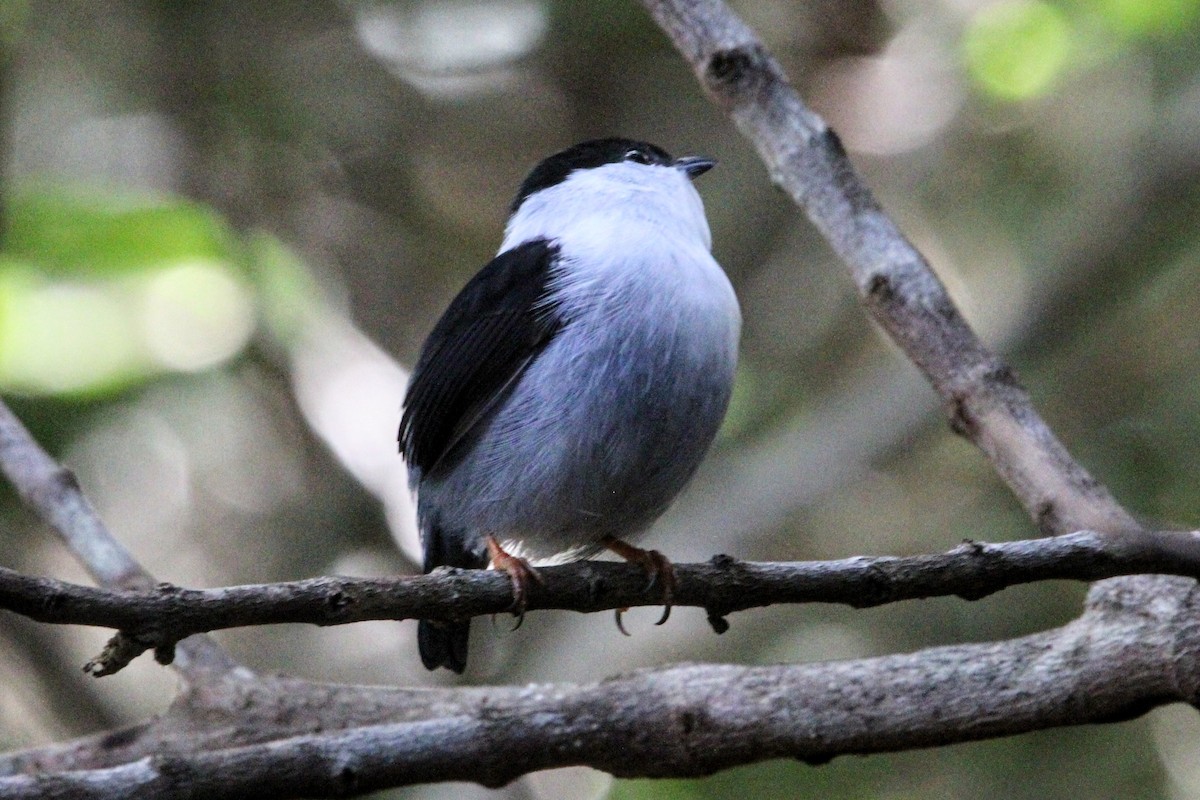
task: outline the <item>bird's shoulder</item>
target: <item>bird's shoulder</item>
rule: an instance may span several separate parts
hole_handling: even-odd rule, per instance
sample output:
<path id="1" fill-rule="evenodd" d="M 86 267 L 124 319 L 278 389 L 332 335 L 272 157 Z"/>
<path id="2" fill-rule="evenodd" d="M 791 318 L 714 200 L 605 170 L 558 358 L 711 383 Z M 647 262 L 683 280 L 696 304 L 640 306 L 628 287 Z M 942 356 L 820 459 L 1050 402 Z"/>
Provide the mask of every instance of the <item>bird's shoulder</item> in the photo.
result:
<path id="1" fill-rule="evenodd" d="M 449 305 L 424 344 L 406 394 L 399 434 L 400 449 L 409 465 L 427 473 L 443 462 L 458 443 L 486 413 L 563 324 L 549 289 L 553 268 L 558 256 L 558 244 L 541 237 L 518 245 L 499 254 L 470 280 Z"/>

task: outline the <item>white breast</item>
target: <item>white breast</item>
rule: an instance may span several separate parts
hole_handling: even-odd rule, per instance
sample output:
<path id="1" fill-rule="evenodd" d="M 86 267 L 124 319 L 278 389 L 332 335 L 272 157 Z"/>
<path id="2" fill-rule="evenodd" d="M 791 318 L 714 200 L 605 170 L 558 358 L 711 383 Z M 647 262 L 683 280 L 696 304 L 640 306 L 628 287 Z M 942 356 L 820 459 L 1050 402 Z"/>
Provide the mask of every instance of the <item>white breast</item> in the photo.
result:
<path id="1" fill-rule="evenodd" d="M 710 255 L 711 236 L 701 199 L 686 174 L 677 168 L 623 162 L 575 172 L 560 184 L 529 196 L 509 221 L 501 252 L 533 239 L 546 238 L 557 242 L 561 261 L 551 278 L 551 299 L 566 317 L 601 325 L 618 314 L 628 326 L 632 320 L 671 326 L 681 323 L 709 329 L 696 335 L 732 336 L 735 347 L 741 318 L 729 278 Z"/>

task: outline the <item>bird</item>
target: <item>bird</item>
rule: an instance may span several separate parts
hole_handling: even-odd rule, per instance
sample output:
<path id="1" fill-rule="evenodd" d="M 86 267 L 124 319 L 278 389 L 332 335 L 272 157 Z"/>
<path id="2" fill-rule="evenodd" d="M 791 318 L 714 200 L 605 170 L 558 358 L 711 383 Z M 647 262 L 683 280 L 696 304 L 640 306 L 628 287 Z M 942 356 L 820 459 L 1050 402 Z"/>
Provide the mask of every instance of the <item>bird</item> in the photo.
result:
<path id="1" fill-rule="evenodd" d="M 664 584 L 665 622 L 674 578 L 668 559 L 628 543 L 645 532 L 684 488 L 709 449 L 725 416 L 734 383 L 741 323 L 740 308 L 730 280 L 711 254 L 712 239 L 702 200 L 692 182 L 717 163 L 704 156 L 673 157 L 658 145 L 612 136 L 581 142 L 543 159 L 525 177 L 512 204 L 499 251 L 452 300 L 421 348 L 404 397 L 398 439 L 416 497 L 425 573 L 440 567 L 504 569 L 513 581 L 514 613 L 523 612 L 525 594 L 539 567 L 585 559 L 607 548 L 639 564 Z M 464 672 L 468 655 L 469 621 L 418 621 L 418 649 L 425 668 Z"/>

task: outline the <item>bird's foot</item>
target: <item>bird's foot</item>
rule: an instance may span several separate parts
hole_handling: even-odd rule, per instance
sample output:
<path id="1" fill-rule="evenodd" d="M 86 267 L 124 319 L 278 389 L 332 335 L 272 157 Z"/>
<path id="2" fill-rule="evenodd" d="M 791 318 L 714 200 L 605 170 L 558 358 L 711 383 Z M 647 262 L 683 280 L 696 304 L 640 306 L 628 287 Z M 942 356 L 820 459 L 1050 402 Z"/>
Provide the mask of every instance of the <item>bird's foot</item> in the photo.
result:
<path id="1" fill-rule="evenodd" d="M 601 541 L 604 546 L 629 562 L 641 565 L 650 577 L 649 588 L 657 582 L 661 585 L 664 611 L 656 625 L 662 625 L 667 621 L 671 613 L 673 596 L 676 586 L 675 572 L 672 563 L 663 554 L 656 550 L 638 548 L 612 536 L 607 536 Z M 622 614 L 626 609 L 617 609 L 615 613 L 617 626 L 623 635 L 629 635 L 623 625 Z"/>
<path id="2" fill-rule="evenodd" d="M 527 560 L 507 553 L 493 536 L 489 535 L 484 538 L 492 568 L 505 571 L 511 579 L 513 590 L 513 602 L 510 610 L 518 619 L 512 630 L 518 629 L 523 623 L 527 601 L 528 588 L 531 583 L 544 584 L 542 577 L 530 564 Z"/>

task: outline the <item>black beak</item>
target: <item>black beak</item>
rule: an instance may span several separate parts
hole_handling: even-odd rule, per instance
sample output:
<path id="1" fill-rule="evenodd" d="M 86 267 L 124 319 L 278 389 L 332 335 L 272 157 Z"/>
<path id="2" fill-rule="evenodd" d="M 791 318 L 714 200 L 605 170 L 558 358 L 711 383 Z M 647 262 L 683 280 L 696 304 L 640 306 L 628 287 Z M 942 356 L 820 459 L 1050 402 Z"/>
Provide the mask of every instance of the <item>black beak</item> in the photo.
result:
<path id="1" fill-rule="evenodd" d="M 716 160 L 711 158 L 700 156 L 685 156 L 675 160 L 674 166 L 687 174 L 689 178 L 694 179 L 708 171 L 717 164 Z"/>

